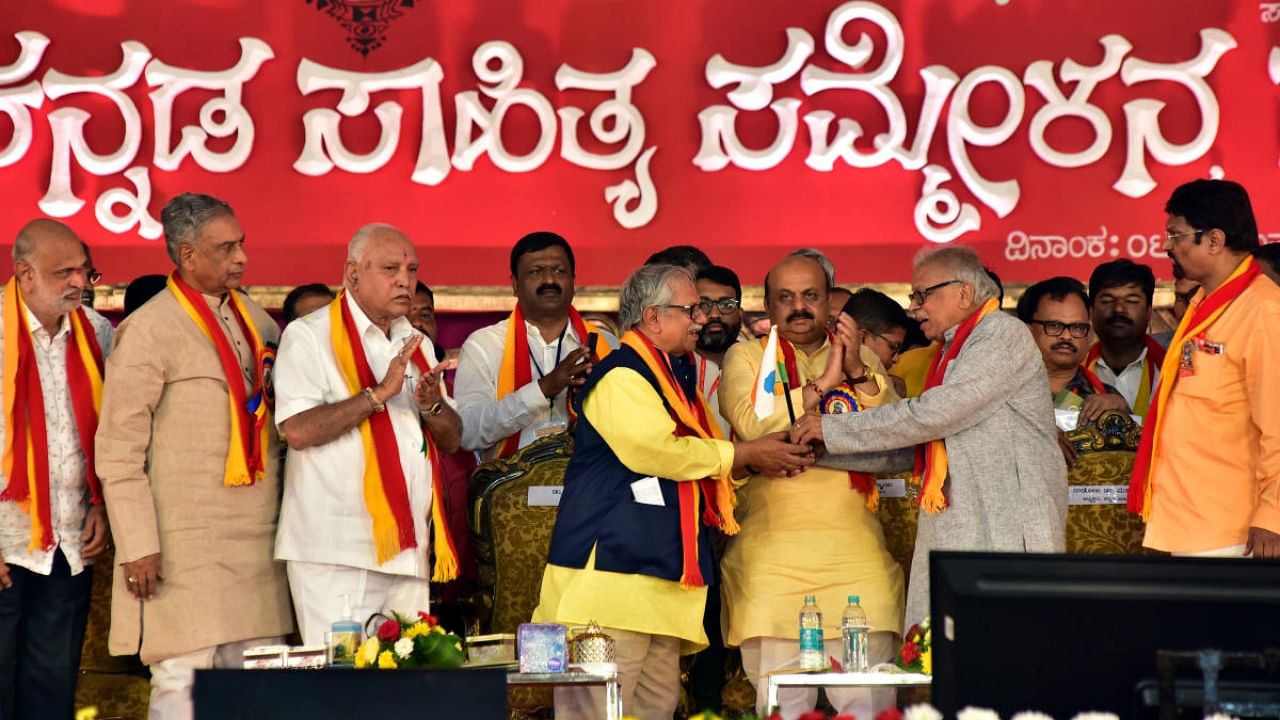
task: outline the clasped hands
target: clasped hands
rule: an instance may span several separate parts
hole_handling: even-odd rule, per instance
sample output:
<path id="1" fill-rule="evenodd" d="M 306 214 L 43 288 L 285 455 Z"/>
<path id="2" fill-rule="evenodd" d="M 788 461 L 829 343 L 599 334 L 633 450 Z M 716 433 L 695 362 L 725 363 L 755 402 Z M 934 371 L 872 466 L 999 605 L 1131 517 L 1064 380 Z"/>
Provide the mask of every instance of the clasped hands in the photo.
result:
<path id="1" fill-rule="evenodd" d="M 418 351 L 423 339 L 423 335 L 415 334 L 405 340 L 401 348 L 392 359 L 383 378 L 373 389 L 374 395 L 383 404 L 400 393 L 404 384 L 409 364 L 414 353 Z M 415 383 L 414 394 L 415 401 L 421 412 L 429 412 L 437 403 L 442 401 L 441 377 L 448 366 L 443 362 L 437 364 Z"/>

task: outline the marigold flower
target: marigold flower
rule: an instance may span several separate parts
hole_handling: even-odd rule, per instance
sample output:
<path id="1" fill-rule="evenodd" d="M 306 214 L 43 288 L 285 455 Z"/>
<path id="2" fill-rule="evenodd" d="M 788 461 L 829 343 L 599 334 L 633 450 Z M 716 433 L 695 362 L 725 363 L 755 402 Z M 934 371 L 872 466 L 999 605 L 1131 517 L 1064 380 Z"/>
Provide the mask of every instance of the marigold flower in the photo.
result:
<path id="1" fill-rule="evenodd" d="M 394 655 L 390 649 L 382 652 L 378 655 L 377 662 L 377 667 L 380 669 L 394 669 L 398 667 Z"/>
<path id="2" fill-rule="evenodd" d="M 371 666 L 376 662 L 380 648 L 380 644 L 377 638 L 369 638 L 360 646 L 355 659 L 356 668 L 363 668 Z"/>

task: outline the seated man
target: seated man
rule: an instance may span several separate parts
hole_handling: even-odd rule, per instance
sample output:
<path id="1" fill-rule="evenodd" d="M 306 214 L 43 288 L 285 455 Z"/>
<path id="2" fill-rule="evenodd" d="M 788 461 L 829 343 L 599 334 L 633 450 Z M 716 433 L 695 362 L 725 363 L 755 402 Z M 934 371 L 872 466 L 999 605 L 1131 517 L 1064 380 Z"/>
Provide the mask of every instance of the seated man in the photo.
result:
<path id="1" fill-rule="evenodd" d="M 783 433 L 735 443 L 723 439 L 700 392 L 692 382 L 682 383 L 671 370 L 669 356 L 692 352 L 704 317 L 692 276 L 682 267 L 649 264 L 635 271 L 619 292 L 620 320 L 626 330 L 621 347 L 601 362 L 581 390 L 573 456 L 569 463 L 534 622 L 583 624 L 596 620 L 614 639 L 624 713 L 643 719 L 673 717 L 680 692 L 678 657 L 708 645 L 702 621 L 708 586 L 715 583 L 717 574 L 709 526 L 735 533 L 730 474 L 750 466 L 778 475 L 795 474 L 814 461 L 809 448 L 787 442 Z M 598 720 L 606 715 L 595 692 L 586 688 L 556 690 L 556 717 Z"/>
<path id="2" fill-rule="evenodd" d="M 1108 409 L 1129 413 L 1128 403 L 1113 388 L 1104 384 L 1093 372 L 1083 365 L 1090 328 L 1087 294 L 1083 284 L 1073 278 L 1060 276 L 1034 284 L 1027 289 L 1019 300 L 1017 311 L 1019 318 L 1028 325 L 1043 357 L 1049 380 L 1049 388 L 1056 410 L 1074 410 L 1079 412 L 1078 423 L 1066 428 L 1059 422 L 1059 444 L 1069 466 L 1075 462 L 1075 451 L 1063 432 L 1095 421 Z"/>

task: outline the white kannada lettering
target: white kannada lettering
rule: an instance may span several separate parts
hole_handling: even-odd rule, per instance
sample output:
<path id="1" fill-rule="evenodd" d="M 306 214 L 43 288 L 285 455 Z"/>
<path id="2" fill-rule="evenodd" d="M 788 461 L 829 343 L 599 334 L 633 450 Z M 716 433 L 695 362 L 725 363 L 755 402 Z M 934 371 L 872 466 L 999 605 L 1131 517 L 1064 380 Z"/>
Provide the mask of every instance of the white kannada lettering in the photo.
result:
<path id="1" fill-rule="evenodd" d="M 120 67 L 105 76 L 72 76 L 50 69 L 45 74 L 42 82 L 46 97 L 54 100 L 78 93 L 99 95 L 107 98 L 118 108 L 123 120 L 123 137 L 120 147 L 105 155 L 92 151 L 84 137 L 84 128 L 91 114 L 79 108 L 61 108 L 49 114 L 48 119 L 52 133 L 52 148 L 49 187 L 37 206 L 51 217 L 69 217 L 79 211 L 85 202 L 74 194 L 71 184 L 71 159 L 73 155 L 83 169 L 95 175 L 104 176 L 123 171 L 137 155 L 141 142 L 141 117 L 135 103 L 123 92 L 138 80 L 151 54 L 145 45 L 134 41 L 125 41 L 121 46 L 123 58 Z"/>
<path id="2" fill-rule="evenodd" d="M 24 157 L 31 144 L 34 132 L 30 110 L 40 108 L 45 100 L 39 81 L 32 80 L 24 84 L 0 89 L 0 111 L 8 116 L 13 127 L 11 139 L 7 146 L 0 150 L 0 167 L 12 165 Z M 30 76 L 38 66 L 50 41 L 45 35 L 34 31 L 22 31 L 14 34 L 19 46 L 18 58 L 11 64 L 0 68 L 0 87 L 16 83 Z"/>
<path id="3" fill-rule="evenodd" d="M 434 186 L 446 177 L 450 168 L 445 146 L 439 87 L 444 72 L 435 60 L 428 58 L 405 68 L 379 73 L 352 72 L 325 66 L 305 58 L 299 64 L 296 77 L 299 90 L 305 95 L 327 89 L 342 89 L 342 94 L 336 109 L 314 108 L 303 114 L 304 148 L 293 166 L 299 173 L 313 176 L 324 175 L 336 167 L 351 173 L 371 173 L 384 166 L 394 154 L 399 142 L 402 105 L 391 100 L 380 103 L 373 111 L 381 126 L 380 138 L 373 150 L 364 154 L 352 153 L 342 142 L 339 126 L 343 117 L 354 117 L 368 111 L 371 93 L 391 89 L 420 89 L 422 94 L 421 144 L 411 181 Z"/>
<path id="4" fill-rule="evenodd" d="M 172 66 L 156 59 L 147 66 L 145 74 L 148 85 L 156 89 L 150 91 L 154 121 L 154 167 L 169 171 L 176 170 L 187 155 L 191 156 L 197 165 L 212 172 L 227 173 L 240 168 L 247 160 L 252 150 L 255 130 L 251 115 L 242 103 L 243 87 L 274 54 L 266 43 L 256 38 L 240 38 L 241 58 L 234 67 L 219 71 L 200 71 Z M 200 109 L 199 126 L 183 126 L 177 146 L 170 148 L 173 105 L 178 96 L 192 88 L 221 91 L 224 95 L 208 100 Z M 223 138 L 237 135 L 234 144 L 224 152 L 211 151 L 205 144 L 209 137 Z"/>
<path id="5" fill-rule="evenodd" d="M 507 172 L 520 173 L 533 171 L 542 165 L 551 154 L 556 134 L 556 116 L 551 104 L 544 95 L 530 88 L 517 88 L 523 76 L 523 59 L 514 46 L 504 41 L 490 41 L 479 46 L 473 54 L 472 67 L 480 83 L 480 91 L 466 91 L 455 96 L 456 120 L 453 166 L 462 171 L 470 171 L 480 155 L 487 154 L 495 166 Z M 502 135 L 502 126 L 509 109 L 522 105 L 533 112 L 539 125 L 538 140 L 533 149 L 522 156 L 513 155 L 505 146 Z M 479 97 L 481 92 L 495 101 L 492 111 L 486 110 Z M 480 129 L 479 138 L 473 138 L 474 128 Z"/>

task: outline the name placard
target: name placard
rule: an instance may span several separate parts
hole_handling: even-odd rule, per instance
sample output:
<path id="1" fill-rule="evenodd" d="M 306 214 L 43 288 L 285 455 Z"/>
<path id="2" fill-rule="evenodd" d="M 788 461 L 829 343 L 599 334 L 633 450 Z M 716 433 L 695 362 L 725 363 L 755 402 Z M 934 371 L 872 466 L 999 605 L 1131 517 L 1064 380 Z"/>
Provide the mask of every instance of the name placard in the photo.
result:
<path id="1" fill-rule="evenodd" d="M 1127 503 L 1128 485 L 1091 485 L 1089 486 L 1072 486 L 1068 488 L 1068 505 L 1123 505 Z"/>
<path id="2" fill-rule="evenodd" d="M 527 502 L 528 506 L 558 506 L 563 490 L 563 486 L 530 486 L 528 489 Z"/>
<path id="3" fill-rule="evenodd" d="M 902 478 L 875 478 L 881 498 L 906 498 L 906 481 Z"/>

